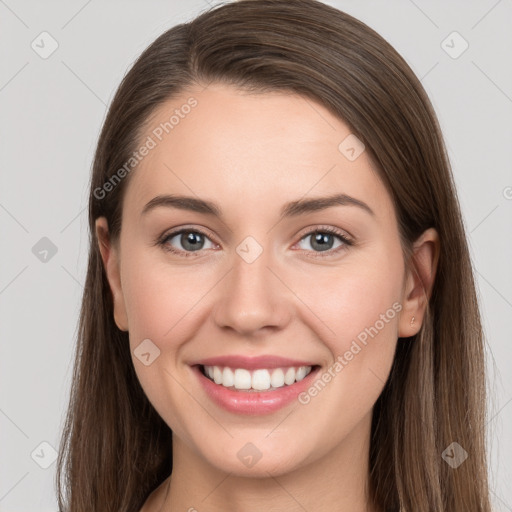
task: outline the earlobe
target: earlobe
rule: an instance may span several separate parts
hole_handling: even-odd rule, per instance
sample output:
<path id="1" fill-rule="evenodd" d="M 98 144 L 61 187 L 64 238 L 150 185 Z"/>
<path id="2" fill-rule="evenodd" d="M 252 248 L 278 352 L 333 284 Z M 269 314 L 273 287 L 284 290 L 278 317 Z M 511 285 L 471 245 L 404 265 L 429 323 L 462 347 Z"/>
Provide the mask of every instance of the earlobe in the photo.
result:
<path id="1" fill-rule="evenodd" d="M 399 327 L 399 337 L 409 337 L 415 335 L 420 330 L 428 303 L 431 296 L 436 274 L 440 251 L 440 242 L 438 232 L 433 228 L 429 228 L 423 233 L 413 245 L 413 250 L 405 284 L 402 303 L 403 307 Z"/>
<path id="2" fill-rule="evenodd" d="M 115 244 L 112 243 L 110 239 L 107 221 L 105 217 L 100 217 L 96 219 L 95 228 L 96 236 L 103 264 L 112 295 L 114 311 L 114 320 L 118 328 L 123 331 L 128 331 L 128 322 L 120 278 L 119 251 Z"/>

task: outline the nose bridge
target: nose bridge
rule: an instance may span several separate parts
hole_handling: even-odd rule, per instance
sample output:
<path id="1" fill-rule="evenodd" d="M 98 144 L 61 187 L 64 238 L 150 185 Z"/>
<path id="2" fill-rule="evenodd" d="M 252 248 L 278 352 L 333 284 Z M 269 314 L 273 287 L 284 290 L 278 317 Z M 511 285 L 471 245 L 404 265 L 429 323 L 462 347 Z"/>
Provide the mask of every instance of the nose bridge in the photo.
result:
<path id="1" fill-rule="evenodd" d="M 236 251 L 233 255 L 233 262 L 231 272 L 226 276 L 216 308 L 215 319 L 219 327 L 230 327 L 239 332 L 246 335 L 265 327 L 282 327 L 287 319 L 287 307 L 285 297 L 286 289 L 273 274 L 269 268 L 274 266 L 271 249 L 258 242 L 253 237 L 247 237 L 236 247 Z"/>

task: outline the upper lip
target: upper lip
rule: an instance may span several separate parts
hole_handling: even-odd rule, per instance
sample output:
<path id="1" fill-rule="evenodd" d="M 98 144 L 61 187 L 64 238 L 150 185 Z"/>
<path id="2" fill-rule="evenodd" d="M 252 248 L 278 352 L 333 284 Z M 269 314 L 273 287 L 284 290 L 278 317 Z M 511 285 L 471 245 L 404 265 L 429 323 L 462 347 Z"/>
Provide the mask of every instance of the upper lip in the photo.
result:
<path id="1" fill-rule="evenodd" d="M 239 355 L 227 355 L 225 356 L 220 356 L 199 360 L 191 364 L 191 366 L 195 365 L 212 366 L 236 368 L 252 370 L 259 369 L 269 369 L 285 367 L 315 366 L 315 363 L 271 355 L 265 355 L 254 357 L 250 357 Z"/>

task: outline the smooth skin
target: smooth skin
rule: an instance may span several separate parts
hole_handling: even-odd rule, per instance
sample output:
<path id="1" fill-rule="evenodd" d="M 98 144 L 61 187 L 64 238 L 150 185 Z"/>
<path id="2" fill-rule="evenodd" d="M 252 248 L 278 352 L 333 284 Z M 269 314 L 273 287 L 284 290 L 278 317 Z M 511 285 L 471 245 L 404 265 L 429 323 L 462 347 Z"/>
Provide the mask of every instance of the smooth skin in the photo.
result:
<path id="1" fill-rule="evenodd" d="M 365 150 L 352 162 L 337 148 L 350 132 L 348 126 L 318 103 L 295 94 L 280 92 L 253 94 L 217 82 L 205 88 L 197 86 L 162 104 L 149 122 L 143 140 L 192 96 L 199 102 L 132 171 L 123 204 L 120 244 L 111 244 L 105 218 L 96 219 L 96 233 L 114 300 L 114 318 L 119 328 L 128 332 L 134 367 L 141 384 L 151 403 L 173 431 L 173 474 L 149 496 L 142 512 L 198 510 L 258 512 L 262 510 L 378 512 L 367 500 L 369 438 L 372 410 L 389 374 L 397 344 L 419 331 L 434 281 L 439 252 L 439 236 L 431 227 L 414 243 L 416 272 L 406 272 L 393 203 Z M 314 361 L 326 371 L 360 334 L 397 302 L 402 308 L 307 405 L 295 402 L 276 412 L 259 416 L 245 416 L 222 410 L 208 398 L 188 363 L 202 358 L 233 354 L 252 356 L 268 354 Z M 344 193 L 369 205 L 374 215 L 355 205 L 337 205 L 280 220 L 280 209 L 288 202 L 327 196 Z M 164 194 L 186 195 L 217 203 L 223 217 L 176 208 L 157 207 L 142 215 L 143 208 L 152 198 Z M 147 367 L 132 353 L 148 337 L 160 350 L 160 356 Z M 249 264 L 235 250 L 250 235 L 264 250 L 256 260 Z M 252 468 L 242 464 L 236 453 L 250 441 L 263 456 Z M 192 246 L 180 235 L 168 237 L 163 246 L 154 242 L 180 227 L 205 231 Z M 316 245 L 314 231 L 334 227 L 354 243 L 348 246 L 335 235 L 325 234 L 328 247 Z"/>

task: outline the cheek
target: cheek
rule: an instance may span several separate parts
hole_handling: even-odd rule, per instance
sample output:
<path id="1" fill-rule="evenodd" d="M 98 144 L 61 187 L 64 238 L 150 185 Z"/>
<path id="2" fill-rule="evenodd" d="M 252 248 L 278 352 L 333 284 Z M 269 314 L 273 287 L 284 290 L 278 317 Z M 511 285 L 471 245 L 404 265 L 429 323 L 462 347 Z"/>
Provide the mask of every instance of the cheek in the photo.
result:
<path id="1" fill-rule="evenodd" d="M 314 284 L 308 281 L 300 293 L 305 303 L 313 305 L 314 313 L 324 326 L 322 330 L 327 333 L 325 341 L 329 343 L 332 352 L 338 354 L 342 353 L 349 349 L 351 341 L 358 338 L 364 341 L 365 333 L 369 336 L 368 332 L 370 329 L 374 337 L 378 336 L 389 337 L 397 324 L 397 309 L 400 310 L 402 271 L 399 259 L 377 257 L 372 261 L 360 261 L 355 265 L 347 264 L 315 276 Z M 375 333 L 374 326 L 379 332 Z"/>
<path id="2" fill-rule="evenodd" d="M 141 251 L 132 253 L 124 263 L 123 270 L 124 279 L 123 284 L 123 291 L 131 335 L 135 338 L 143 339 L 148 338 L 163 346 L 164 340 L 167 346 L 172 339 L 177 339 L 176 333 L 181 331 L 185 324 L 184 319 L 194 316 L 194 306 L 205 292 L 204 278 L 199 269 L 192 271 L 185 266 L 172 268 L 161 258 Z"/>
<path id="3" fill-rule="evenodd" d="M 401 309 L 402 258 L 399 248 L 395 251 L 382 249 L 371 252 L 353 264 L 346 263 L 315 280 L 315 286 L 304 287 L 301 293 L 305 303 L 315 305 L 316 323 L 324 334 L 323 341 L 329 350 L 330 360 L 325 362 L 327 371 L 321 376 L 324 380 L 316 385 L 303 399 L 303 403 L 312 402 L 313 409 L 323 404 L 332 404 L 332 411 L 351 410 L 351 421 L 355 421 L 368 412 L 380 394 L 391 369 L 398 336 L 398 320 Z M 333 412 L 332 422 L 339 424 L 338 420 Z M 316 400 L 318 394 L 322 395 L 322 399 Z"/>
<path id="4" fill-rule="evenodd" d="M 398 316 L 402 307 L 400 301 L 400 269 L 397 265 L 388 267 L 387 273 L 371 267 L 371 271 L 357 272 L 353 267 L 344 275 L 340 274 L 337 280 L 326 281 L 322 293 L 315 287 L 316 293 L 310 290 L 308 300 L 313 304 L 322 304 L 322 309 L 317 313 L 323 324 L 328 325 L 328 334 L 322 339 L 330 353 L 330 360 L 325 362 L 325 369 L 305 392 L 299 398 L 299 402 L 305 406 L 304 413 L 311 417 L 323 417 L 327 435 L 334 440 L 343 438 L 367 416 L 381 393 L 391 369 L 397 341 Z M 306 428 L 305 437 L 315 435 Z"/>
<path id="5" fill-rule="evenodd" d="M 183 375 L 178 368 L 180 346 L 193 335 L 189 320 L 194 316 L 194 305 L 205 292 L 200 293 L 200 277 L 194 275 L 191 280 L 191 270 L 171 271 L 169 266 L 144 252 L 133 250 L 123 262 L 123 291 L 129 323 L 129 336 L 132 361 L 140 384 L 149 400 L 160 415 L 173 429 L 176 434 L 186 437 L 188 429 L 182 419 L 197 414 L 195 403 L 180 383 L 183 379 Z M 150 363 L 147 365 L 136 355 L 149 352 Z M 151 344 L 144 340 L 150 339 Z M 144 346 L 144 350 L 137 349 Z"/>

